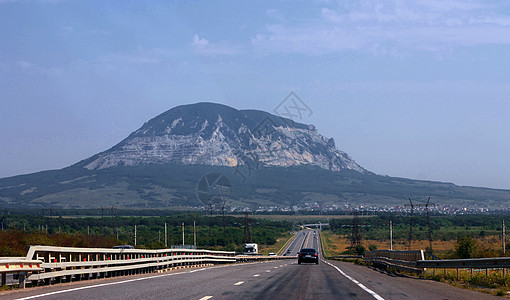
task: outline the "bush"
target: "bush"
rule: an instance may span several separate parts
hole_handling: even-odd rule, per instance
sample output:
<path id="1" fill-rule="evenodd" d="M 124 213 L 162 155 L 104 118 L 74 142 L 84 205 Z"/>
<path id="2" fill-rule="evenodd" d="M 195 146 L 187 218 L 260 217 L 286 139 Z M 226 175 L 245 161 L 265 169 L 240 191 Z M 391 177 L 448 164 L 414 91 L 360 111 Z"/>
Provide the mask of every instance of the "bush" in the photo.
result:
<path id="1" fill-rule="evenodd" d="M 478 249 L 478 245 L 477 241 L 467 236 L 463 236 L 459 238 L 458 237 L 455 247 L 455 254 L 458 258 L 465 259 L 474 258 L 476 253 Z"/>
<path id="2" fill-rule="evenodd" d="M 355 252 L 359 255 L 364 255 L 365 251 L 366 253 L 366 249 L 365 247 L 361 245 L 357 245 L 355 249 Z"/>

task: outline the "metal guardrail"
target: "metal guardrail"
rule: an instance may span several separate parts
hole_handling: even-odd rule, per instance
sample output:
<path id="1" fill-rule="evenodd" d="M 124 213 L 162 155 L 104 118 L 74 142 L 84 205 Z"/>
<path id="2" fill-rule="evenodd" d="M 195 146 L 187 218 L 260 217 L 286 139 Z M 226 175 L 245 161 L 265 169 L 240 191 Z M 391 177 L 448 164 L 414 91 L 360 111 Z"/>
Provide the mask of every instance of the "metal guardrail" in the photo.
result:
<path id="1" fill-rule="evenodd" d="M 25 278 L 24 275 L 28 273 L 42 271 L 41 263 L 43 262 L 36 260 L 27 260 L 22 257 L 2 257 L 0 260 L 0 267 L 1 279 L 0 286 L 6 285 L 7 278 L 7 274 L 22 274 L 19 277 L 19 281 L 20 285 L 23 283 Z"/>
<path id="2" fill-rule="evenodd" d="M 192 266 L 222 263 L 236 263 L 235 252 L 185 249 L 168 249 L 154 250 L 132 249 L 88 248 L 59 247 L 47 246 L 30 246 L 26 258 L 5 258 L 1 259 L 0 269 L 2 274 L 2 285 L 5 285 L 6 273 L 19 274 L 20 287 L 24 287 L 26 281 L 31 281 L 33 285 L 46 284 L 93 278 L 97 278 L 165 271 L 172 268 L 182 268 Z"/>
<path id="3" fill-rule="evenodd" d="M 504 257 L 502 258 L 490 258 L 468 259 L 461 259 L 439 260 L 423 260 L 417 261 L 417 267 L 426 268 L 445 268 L 449 269 L 466 268 L 482 269 L 491 268 L 510 268 L 510 257 Z"/>
<path id="4" fill-rule="evenodd" d="M 236 252 L 186 249 L 166 249 L 154 250 L 132 249 L 86 248 L 41 246 L 30 246 L 26 257 L 6 258 L 0 258 L 0 273 L 2 273 L 2 285 L 6 284 L 6 274 L 10 273 L 19 275 L 19 286 L 24 288 L 26 282 L 30 282 L 34 285 L 58 283 L 85 279 L 89 279 L 157 272 L 161 272 L 172 269 L 223 263 L 248 262 L 266 260 L 295 259 L 295 256 L 278 256 L 242 255 L 234 256 Z"/>
<path id="5" fill-rule="evenodd" d="M 447 269 L 456 269 L 458 279 L 460 275 L 460 270 L 469 270 L 472 276 L 474 270 L 485 270 L 485 274 L 489 276 L 489 270 L 501 270 L 504 276 L 510 271 L 510 257 L 490 258 L 466 259 L 424 260 L 423 250 L 405 251 L 378 250 L 374 251 L 366 252 L 363 261 L 375 264 L 389 266 L 413 272 L 424 272 L 428 269 L 433 269 L 433 274 L 436 275 L 436 269 L 443 269 L 446 277 Z"/>
<path id="6" fill-rule="evenodd" d="M 328 259 L 363 259 L 363 256 L 361 255 L 335 255 L 333 256 L 329 256 Z"/>
<path id="7" fill-rule="evenodd" d="M 375 251 L 367 251 L 363 257 L 363 261 L 377 265 L 382 265 L 400 269 L 411 272 L 415 272 L 420 273 L 424 271 L 423 269 L 417 266 L 417 261 L 421 260 L 425 260 L 424 251 L 422 250 L 401 251 L 397 250 L 375 250 Z"/>

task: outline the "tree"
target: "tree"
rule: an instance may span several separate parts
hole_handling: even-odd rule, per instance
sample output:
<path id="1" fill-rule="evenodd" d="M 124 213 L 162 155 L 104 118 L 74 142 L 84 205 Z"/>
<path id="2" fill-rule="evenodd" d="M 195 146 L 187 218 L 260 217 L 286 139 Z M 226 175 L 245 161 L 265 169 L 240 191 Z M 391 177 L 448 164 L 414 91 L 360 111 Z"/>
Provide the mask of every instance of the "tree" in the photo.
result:
<path id="1" fill-rule="evenodd" d="M 472 258 L 476 255 L 475 254 L 478 249 L 478 245 L 477 241 L 470 237 L 466 236 L 463 236 L 459 238 L 458 237 L 455 248 L 455 252 L 456 256 L 462 259 L 467 259 Z"/>

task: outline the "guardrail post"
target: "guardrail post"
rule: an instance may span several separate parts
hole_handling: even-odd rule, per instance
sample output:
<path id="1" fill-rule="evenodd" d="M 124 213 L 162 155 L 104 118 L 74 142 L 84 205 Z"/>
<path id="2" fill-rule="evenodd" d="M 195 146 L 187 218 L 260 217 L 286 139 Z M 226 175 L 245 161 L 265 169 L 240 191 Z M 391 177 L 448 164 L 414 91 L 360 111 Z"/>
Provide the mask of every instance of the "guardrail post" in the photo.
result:
<path id="1" fill-rule="evenodd" d="M 19 275 L 19 288 L 20 288 L 24 289 L 25 287 L 25 282 L 26 272 L 20 272 Z"/>
<path id="2" fill-rule="evenodd" d="M 486 276 L 490 275 L 489 274 L 489 270 L 490 269 L 486 268 Z"/>
<path id="3" fill-rule="evenodd" d="M 458 267 L 456 271 L 457 271 L 457 282 L 460 278 L 460 272 Z"/>
<path id="4" fill-rule="evenodd" d="M 1 284 L 0 286 L 5 286 L 6 284 L 6 273 L 2 273 L 1 276 Z"/>

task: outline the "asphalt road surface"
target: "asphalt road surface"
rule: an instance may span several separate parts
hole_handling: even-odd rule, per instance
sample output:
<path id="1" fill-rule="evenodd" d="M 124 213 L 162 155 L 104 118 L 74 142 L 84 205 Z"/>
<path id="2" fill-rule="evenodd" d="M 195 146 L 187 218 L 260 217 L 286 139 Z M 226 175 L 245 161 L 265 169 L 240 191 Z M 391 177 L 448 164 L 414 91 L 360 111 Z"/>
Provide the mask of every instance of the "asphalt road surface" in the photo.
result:
<path id="1" fill-rule="evenodd" d="M 497 299 L 497 297 L 457 288 L 433 281 L 389 274 L 383 271 L 347 263 L 321 260 L 321 264 L 297 264 L 297 259 L 221 266 L 198 269 L 189 269 L 160 274 L 155 274 L 104 279 L 69 283 L 1 293 L 0 299 L 176 299 L 195 299 L 199 300 L 216 299 L 428 299 Z M 295 247 L 319 247 L 318 230 L 315 235 L 312 230 L 306 230 L 304 234 L 298 233 L 299 240 L 292 247 L 292 252 L 297 251 Z"/>

